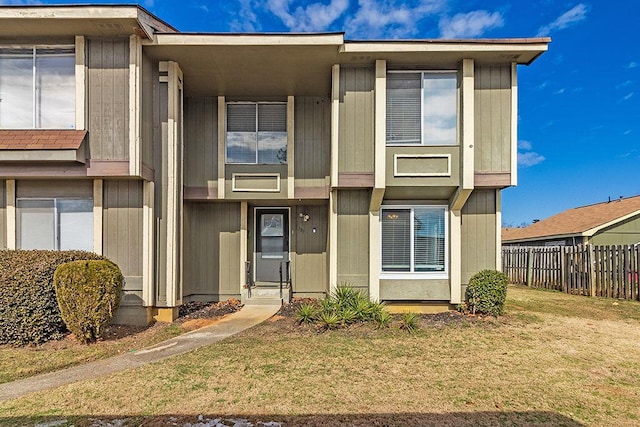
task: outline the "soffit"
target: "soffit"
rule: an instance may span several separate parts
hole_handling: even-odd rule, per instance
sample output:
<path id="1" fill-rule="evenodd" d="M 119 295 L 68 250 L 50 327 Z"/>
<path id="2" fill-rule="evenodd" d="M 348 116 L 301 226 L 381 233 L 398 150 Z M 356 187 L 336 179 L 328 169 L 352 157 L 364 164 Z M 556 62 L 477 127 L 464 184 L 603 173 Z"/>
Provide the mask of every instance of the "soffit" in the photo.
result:
<path id="1" fill-rule="evenodd" d="M 226 40 L 213 35 L 209 40 L 214 44 L 206 44 L 199 35 L 188 36 L 180 34 L 170 42 L 162 35 L 156 36 L 159 44 L 145 45 L 144 50 L 155 60 L 168 60 L 177 62 L 184 74 L 185 94 L 201 96 L 254 97 L 280 97 L 288 95 L 306 96 L 328 96 L 331 88 L 331 66 L 337 62 L 338 44 L 334 43 L 337 37 L 327 35 L 328 44 L 314 44 L 302 36 L 289 38 L 283 37 L 273 39 L 257 37 L 240 42 L 239 37 L 226 36 Z"/>

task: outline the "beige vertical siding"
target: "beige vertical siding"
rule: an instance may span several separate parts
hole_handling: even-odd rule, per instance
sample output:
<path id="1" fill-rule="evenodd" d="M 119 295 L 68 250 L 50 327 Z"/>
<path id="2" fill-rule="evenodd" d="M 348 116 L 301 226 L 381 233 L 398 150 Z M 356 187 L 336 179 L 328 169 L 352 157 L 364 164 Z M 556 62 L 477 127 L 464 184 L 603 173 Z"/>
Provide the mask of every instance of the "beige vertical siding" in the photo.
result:
<path id="1" fill-rule="evenodd" d="M 483 66 L 475 69 L 475 171 L 480 172 L 509 172 L 511 159 L 511 66 Z"/>
<path id="2" fill-rule="evenodd" d="M 468 283 L 469 278 L 480 270 L 496 268 L 496 205 L 495 190 L 474 190 L 462 210 L 462 224 L 461 228 L 462 240 L 462 272 L 461 279 L 463 284 Z"/>
<path id="3" fill-rule="evenodd" d="M 337 280 L 338 284 L 349 283 L 368 292 L 369 278 L 369 219 L 368 212 L 370 201 L 370 191 L 366 190 L 356 191 L 339 191 L 337 204 L 338 224 L 337 229 L 338 233 L 338 263 L 337 267 L 338 275 Z"/>
<path id="4" fill-rule="evenodd" d="M 143 51 L 142 64 L 142 93 L 141 106 L 142 110 L 141 129 L 141 139 L 142 163 L 150 167 L 153 167 L 153 113 L 154 107 L 153 103 L 154 87 L 154 80 L 156 76 L 155 68 L 157 68 L 157 64 Z"/>
<path id="5" fill-rule="evenodd" d="M 187 300 L 212 300 L 225 299 L 231 297 L 240 298 L 239 276 L 240 252 L 240 203 L 199 203 L 189 202 L 184 204 L 184 295 Z"/>
<path id="6" fill-rule="evenodd" d="M 596 245 L 632 245 L 640 242 L 640 216 L 635 217 L 601 231 L 596 234 L 591 238 L 589 243 Z"/>
<path id="7" fill-rule="evenodd" d="M 61 198 L 65 197 L 78 198 L 93 198 L 93 180 L 21 180 L 16 182 L 16 197 L 36 198 L 40 197 L 45 198 Z"/>
<path id="8" fill-rule="evenodd" d="M 294 206 L 291 211 L 291 245 L 292 275 L 294 293 L 299 296 L 311 295 L 318 296 L 328 290 L 327 240 L 328 222 L 328 205 Z M 309 215 L 308 221 L 304 221 L 299 215 Z"/>
<path id="9" fill-rule="evenodd" d="M 185 98 L 184 126 L 185 186 L 207 187 L 208 182 L 217 182 L 217 146 L 218 142 L 217 111 L 217 98 Z"/>
<path id="10" fill-rule="evenodd" d="M 6 189 L 6 185 L 4 180 L 0 180 L 0 249 L 6 249 Z"/>
<path id="11" fill-rule="evenodd" d="M 369 68 L 341 67 L 340 73 L 339 136 L 339 149 L 338 168 L 339 172 L 349 172 L 372 173 L 374 169 L 374 70 Z"/>
<path id="12" fill-rule="evenodd" d="M 119 266 L 126 280 L 122 305 L 142 305 L 142 270 L 143 194 L 141 181 L 123 180 L 105 180 L 104 184 L 103 217 L 103 254 Z"/>
<path id="13" fill-rule="evenodd" d="M 327 184 L 330 171 L 330 154 L 331 149 L 330 134 L 330 104 L 327 98 L 311 97 L 296 97 L 295 102 L 295 185 L 300 187 L 317 186 L 323 186 Z"/>
<path id="14" fill-rule="evenodd" d="M 128 108 L 129 96 L 129 39 L 100 39 L 92 38 L 88 40 L 87 71 L 88 109 L 88 121 L 90 157 L 94 159 L 116 160 L 129 159 L 129 112 Z"/>

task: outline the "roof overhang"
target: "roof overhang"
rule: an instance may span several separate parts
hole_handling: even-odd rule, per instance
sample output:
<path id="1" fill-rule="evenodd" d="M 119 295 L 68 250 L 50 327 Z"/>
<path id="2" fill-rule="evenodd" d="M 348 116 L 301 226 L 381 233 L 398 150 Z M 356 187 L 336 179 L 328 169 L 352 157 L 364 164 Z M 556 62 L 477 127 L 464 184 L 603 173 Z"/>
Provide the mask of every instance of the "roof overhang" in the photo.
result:
<path id="1" fill-rule="evenodd" d="M 546 37 L 542 38 L 496 39 L 472 39 L 450 40 L 439 39 L 423 40 L 373 41 L 347 41 L 340 50 L 339 58 L 341 63 L 358 62 L 369 62 L 379 59 L 384 59 L 395 66 L 402 65 L 417 65 L 427 62 L 431 65 L 438 66 L 452 66 L 464 59 L 473 59 L 480 64 L 496 64 L 515 63 L 528 65 L 547 50 L 552 39 Z"/>
<path id="2" fill-rule="evenodd" d="M 177 62 L 185 76 L 185 95 L 210 96 L 224 95 L 231 98 L 254 97 L 279 97 L 290 95 L 326 96 L 330 93 L 331 81 L 331 66 L 337 62 L 337 52 L 344 41 L 342 33 L 318 34 L 156 34 L 154 42 L 145 44 L 144 51 L 156 60 L 169 60 Z"/>
<path id="3" fill-rule="evenodd" d="M 582 235 L 588 237 L 592 236 L 598 232 L 602 230 L 610 227 L 625 221 L 634 217 L 640 215 L 640 209 L 630 213 L 622 216 L 613 220 L 592 228 L 582 233 Z"/>
<path id="4" fill-rule="evenodd" d="M 78 35 L 111 37 L 137 34 L 143 38 L 152 39 L 155 32 L 173 32 L 177 31 L 171 26 L 153 15 L 140 6 L 130 5 L 59 5 L 53 6 L 32 5 L 28 6 L 0 6 L 0 38 L 14 38 L 61 37 Z"/>

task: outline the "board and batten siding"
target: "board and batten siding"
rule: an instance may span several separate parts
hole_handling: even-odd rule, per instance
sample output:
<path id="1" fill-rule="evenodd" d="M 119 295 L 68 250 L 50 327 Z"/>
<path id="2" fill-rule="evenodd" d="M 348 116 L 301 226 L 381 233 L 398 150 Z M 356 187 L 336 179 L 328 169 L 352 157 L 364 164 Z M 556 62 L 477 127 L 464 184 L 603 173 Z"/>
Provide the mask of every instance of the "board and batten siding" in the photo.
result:
<path id="1" fill-rule="evenodd" d="M 337 284 L 343 284 L 347 283 L 368 293 L 369 283 L 369 216 L 370 190 L 342 190 L 338 192 L 337 209 Z"/>
<path id="2" fill-rule="evenodd" d="M 117 264 L 125 277 L 124 294 L 121 305 L 142 305 L 142 253 L 143 231 L 143 198 L 142 181 L 126 180 L 105 180 L 103 191 L 103 254 Z"/>
<path id="3" fill-rule="evenodd" d="M 291 242 L 291 270 L 294 295 L 304 297 L 321 297 L 328 289 L 327 241 L 328 211 L 328 205 L 301 205 L 292 207 L 290 225 L 292 237 Z M 304 222 L 304 215 L 308 215 L 308 220 Z"/>
<path id="4" fill-rule="evenodd" d="M 373 68 L 355 67 L 340 67 L 339 124 L 338 167 L 339 172 L 364 173 L 374 173 L 374 87 L 375 77 Z"/>
<path id="5" fill-rule="evenodd" d="M 295 178 L 295 185 L 299 187 L 314 187 L 327 185 L 330 172 L 330 157 L 331 153 L 330 130 L 330 104 L 326 98 L 316 97 L 295 97 L 295 134 L 294 138 L 295 144 L 295 166 L 294 170 Z"/>
<path id="6" fill-rule="evenodd" d="M 201 300 L 206 301 L 227 299 L 231 297 L 240 299 L 240 235 L 241 207 L 240 203 L 210 203 L 186 202 L 184 206 L 184 268 L 183 272 L 184 282 L 184 296 L 186 301 L 195 300 Z"/>
<path id="7" fill-rule="evenodd" d="M 154 115 L 154 84 L 157 80 L 157 62 L 153 61 L 146 52 L 143 51 L 142 60 L 142 78 L 141 117 L 141 149 L 142 163 L 147 166 L 153 168 L 153 137 Z"/>
<path id="8" fill-rule="evenodd" d="M 483 66 L 475 68 L 475 115 L 474 119 L 475 125 L 475 172 L 510 172 L 511 163 L 511 66 L 505 66 Z"/>
<path id="9" fill-rule="evenodd" d="M 7 249 L 6 228 L 7 224 L 6 219 L 6 184 L 4 180 L 0 180 L 0 249 Z"/>
<path id="10" fill-rule="evenodd" d="M 470 196 L 462 210 L 461 240 L 462 250 L 461 266 L 462 271 L 461 280 L 463 284 L 467 284 L 471 276 L 484 269 L 496 269 L 496 257 L 496 191 L 492 189 L 486 190 L 474 190 Z"/>
<path id="11" fill-rule="evenodd" d="M 129 154 L 129 38 L 103 39 L 90 37 L 87 41 L 87 98 L 89 157 L 93 159 L 108 160 L 128 160 Z"/>
<path id="12" fill-rule="evenodd" d="M 188 187 L 207 187 L 209 182 L 217 183 L 218 165 L 217 153 L 218 145 L 218 120 L 217 115 L 218 111 L 216 98 L 184 98 L 184 155 L 185 159 L 184 178 L 184 185 Z"/>

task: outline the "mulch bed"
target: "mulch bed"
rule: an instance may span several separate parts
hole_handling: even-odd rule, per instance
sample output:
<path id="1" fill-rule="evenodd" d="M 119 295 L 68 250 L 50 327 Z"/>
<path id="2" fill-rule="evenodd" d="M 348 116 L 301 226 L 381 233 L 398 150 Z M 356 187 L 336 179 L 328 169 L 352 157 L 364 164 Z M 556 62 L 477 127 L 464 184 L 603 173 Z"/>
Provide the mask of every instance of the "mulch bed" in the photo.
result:
<path id="1" fill-rule="evenodd" d="M 228 300 L 215 303 L 216 302 L 188 302 L 179 307 L 179 317 L 173 322 L 180 324 L 192 319 L 203 319 L 218 318 L 238 311 L 242 306 L 239 300 L 232 298 Z"/>

